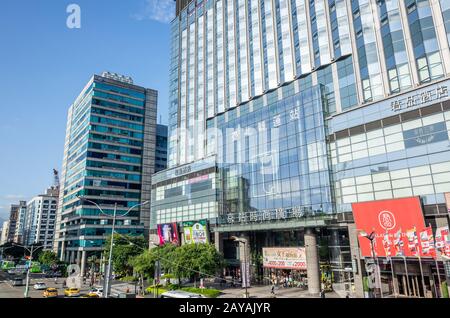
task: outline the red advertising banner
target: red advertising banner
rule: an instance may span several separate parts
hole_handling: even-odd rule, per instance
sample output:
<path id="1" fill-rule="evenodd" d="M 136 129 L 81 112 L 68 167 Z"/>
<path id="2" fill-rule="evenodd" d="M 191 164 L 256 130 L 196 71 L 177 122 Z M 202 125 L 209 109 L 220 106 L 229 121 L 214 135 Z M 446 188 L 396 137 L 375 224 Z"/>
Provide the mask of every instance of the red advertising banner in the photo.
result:
<path id="1" fill-rule="evenodd" d="M 179 240 L 177 227 L 177 223 L 172 223 L 168 224 L 160 224 L 157 226 L 159 241 L 160 241 L 160 245 L 163 245 L 167 243 L 171 243 L 175 245 L 179 245 Z"/>
<path id="2" fill-rule="evenodd" d="M 421 250 L 417 237 L 417 231 L 422 231 L 425 227 L 423 214 L 421 204 L 419 197 L 406 198 L 356 203 L 351 204 L 357 229 L 365 232 L 369 235 L 375 231 L 374 248 L 376 256 L 381 257 L 392 256 L 415 256 L 428 257 L 431 255 L 424 255 Z M 360 235 L 358 236 L 362 257 L 371 257 L 372 255 L 370 240 Z"/>

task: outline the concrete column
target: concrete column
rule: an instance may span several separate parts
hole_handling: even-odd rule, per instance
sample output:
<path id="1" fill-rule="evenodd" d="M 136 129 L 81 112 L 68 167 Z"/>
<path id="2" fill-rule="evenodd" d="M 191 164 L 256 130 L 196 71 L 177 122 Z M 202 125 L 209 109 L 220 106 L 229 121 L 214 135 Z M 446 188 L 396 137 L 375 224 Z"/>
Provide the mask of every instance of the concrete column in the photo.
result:
<path id="1" fill-rule="evenodd" d="M 350 223 L 352 224 L 348 224 L 349 238 L 351 254 L 352 260 L 356 258 L 358 266 L 357 273 L 353 273 L 355 290 L 355 297 L 360 298 L 364 298 L 363 279 L 362 267 L 360 261 L 361 257 L 360 252 L 358 240 L 358 234 L 355 223 Z"/>
<path id="2" fill-rule="evenodd" d="M 223 250 L 223 244 L 222 235 L 218 232 L 214 232 L 214 235 L 215 247 L 217 251 L 222 252 Z"/>
<path id="3" fill-rule="evenodd" d="M 64 255 L 63 253 L 64 261 L 67 263 L 71 262 L 70 261 L 70 253 L 71 252 L 65 251 Z"/>
<path id="4" fill-rule="evenodd" d="M 71 251 L 70 254 L 70 264 L 74 264 L 75 262 L 75 251 Z"/>
<path id="5" fill-rule="evenodd" d="M 61 244 L 60 257 L 60 261 L 64 261 L 65 259 L 64 260 L 65 248 L 65 241 L 62 241 Z"/>
<path id="6" fill-rule="evenodd" d="M 319 295 L 321 290 L 320 272 L 319 267 L 319 262 L 317 244 L 317 237 L 315 231 L 308 227 L 305 231 L 304 237 L 306 253 L 307 273 L 308 284 L 308 288 L 309 294 L 314 295 Z"/>
<path id="7" fill-rule="evenodd" d="M 241 264 L 245 264 L 247 261 L 249 268 L 249 276 L 250 276 L 248 280 L 251 281 L 252 273 L 251 263 L 250 244 L 250 240 L 249 236 L 245 235 L 239 235 L 239 237 L 245 239 L 247 244 L 239 243 L 239 259 Z M 241 273 L 241 277 L 243 277 L 244 273 Z M 241 265 L 241 272 L 243 268 Z"/>
<path id="8" fill-rule="evenodd" d="M 81 254 L 82 252 L 81 261 L 81 266 L 80 264 L 81 270 L 80 268 L 81 277 L 84 277 L 85 276 L 86 260 L 86 253 L 87 255 L 86 251 L 82 251 Z"/>
<path id="9" fill-rule="evenodd" d="M 81 251 L 77 251 L 76 254 L 76 264 L 79 266 L 81 266 L 81 253 L 82 253 Z"/>

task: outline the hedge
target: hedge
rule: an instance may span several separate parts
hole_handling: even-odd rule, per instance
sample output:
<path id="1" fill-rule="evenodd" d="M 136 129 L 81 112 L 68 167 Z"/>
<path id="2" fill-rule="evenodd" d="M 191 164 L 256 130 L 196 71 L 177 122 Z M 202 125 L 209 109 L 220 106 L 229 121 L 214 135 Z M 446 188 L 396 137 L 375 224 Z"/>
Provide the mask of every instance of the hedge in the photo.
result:
<path id="1" fill-rule="evenodd" d="M 212 289 L 187 287 L 185 288 L 180 289 L 187 292 L 189 292 L 199 294 L 206 296 L 210 298 L 217 298 L 221 293 L 221 291 L 220 290 Z"/>

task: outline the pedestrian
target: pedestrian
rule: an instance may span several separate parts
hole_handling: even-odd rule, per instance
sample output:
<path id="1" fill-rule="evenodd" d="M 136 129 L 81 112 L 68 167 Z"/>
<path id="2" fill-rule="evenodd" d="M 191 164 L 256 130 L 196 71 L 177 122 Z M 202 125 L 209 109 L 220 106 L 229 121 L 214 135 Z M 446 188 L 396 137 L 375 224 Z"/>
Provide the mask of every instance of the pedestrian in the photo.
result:
<path id="1" fill-rule="evenodd" d="M 322 298 L 326 298 L 325 295 L 325 291 L 323 290 L 321 290 L 320 297 Z"/>
<path id="2" fill-rule="evenodd" d="M 272 284 L 271 289 L 271 295 L 275 295 L 275 286 L 276 285 Z"/>

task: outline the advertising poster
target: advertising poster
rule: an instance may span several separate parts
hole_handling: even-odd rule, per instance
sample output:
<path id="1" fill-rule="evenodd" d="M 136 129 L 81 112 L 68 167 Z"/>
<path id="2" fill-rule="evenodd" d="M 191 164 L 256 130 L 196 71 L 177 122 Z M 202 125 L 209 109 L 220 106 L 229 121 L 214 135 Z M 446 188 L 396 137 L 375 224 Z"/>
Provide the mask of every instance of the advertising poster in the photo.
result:
<path id="1" fill-rule="evenodd" d="M 207 220 L 201 220 L 198 221 L 183 222 L 183 228 L 184 244 L 197 244 L 201 243 L 202 244 L 210 242 L 208 238 L 209 236 L 207 226 Z"/>
<path id="2" fill-rule="evenodd" d="M 408 242 L 408 248 L 412 256 L 419 256 L 420 251 L 419 250 L 419 244 L 416 229 L 414 228 L 407 230 L 406 234 Z"/>
<path id="3" fill-rule="evenodd" d="M 395 256 L 404 252 L 406 257 L 416 256 L 419 251 L 419 246 L 416 247 L 417 240 L 411 232 L 411 243 L 408 239 L 408 230 L 416 228 L 419 232 L 425 228 L 424 220 L 421 203 L 419 197 L 411 197 L 398 199 L 374 201 L 357 203 L 352 204 L 352 208 L 356 227 L 359 231 L 363 231 L 369 234 L 375 231 L 374 249 L 377 256 L 382 257 L 386 257 L 389 243 L 383 244 L 383 241 L 395 241 Z M 370 240 L 360 235 L 358 236 L 362 257 L 372 257 Z M 404 241 L 405 247 L 403 250 L 402 241 Z M 424 258 L 430 256 L 421 254 Z"/>
<path id="4" fill-rule="evenodd" d="M 159 224 L 158 227 L 158 231 L 159 241 L 160 245 L 165 245 L 163 244 L 171 243 L 175 245 L 179 245 L 179 240 L 178 236 L 177 225 L 176 223 L 170 223 L 168 224 Z"/>
<path id="5" fill-rule="evenodd" d="M 267 268 L 282 269 L 306 270 L 306 257 L 305 248 L 299 247 L 290 247 L 288 248 L 263 248 L 263 267 Z"/>
<path id="6" fill-rule="evenodd" d="M 395 249 L 393 255 L 394 256 L 399 256 L 403 257 L 405 255 L 404 248 L 404 242 L 402 238 L 402 230 L 400 229 L 395 233 L 394 238 L 394 245 Z"/>
<path id="7" fill-rule="evenodd" d="M 420 238 L 421 246 L 423 254 L 427 255 L 433 258 L 436 258 L 436 254 L 434 238 L 432 229 L 431 227 L 427 227 L 427 228 L 420 232 Z"/>
<path id="8" fill-rule="evenodd" d="M 436 243 L 436 248 L 440 253 L 441 256 L 445 258 L 450 258 L 450 247 L 449 228 L 447 227 L 438 227 L 436 231 L 436 235 L 435 237 Z"/>

